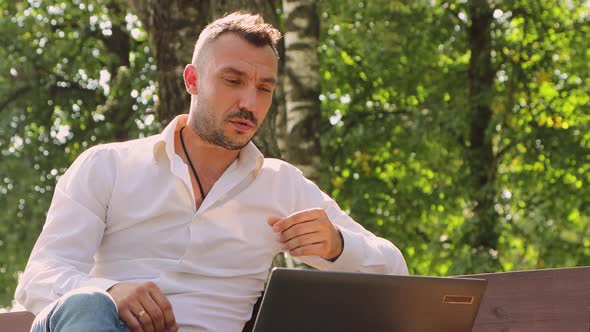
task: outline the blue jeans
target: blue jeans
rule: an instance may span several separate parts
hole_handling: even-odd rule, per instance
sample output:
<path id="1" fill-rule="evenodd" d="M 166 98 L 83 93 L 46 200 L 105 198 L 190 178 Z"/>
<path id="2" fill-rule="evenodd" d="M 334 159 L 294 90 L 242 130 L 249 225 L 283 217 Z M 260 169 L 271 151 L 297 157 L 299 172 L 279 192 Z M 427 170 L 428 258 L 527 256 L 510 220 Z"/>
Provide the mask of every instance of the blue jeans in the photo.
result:
<path id="1" fill-rule="evenodd" d="M 31 329 L 32 332 L 74 331 L 101 332 L 129 332 L 129 330 L 123 321 L 120 320 L 115 304 L 106 292 L 97 288 L 81 288 L 69 292 L 65 294 L 59 299 L 47 306 L 36 316 Z"/>

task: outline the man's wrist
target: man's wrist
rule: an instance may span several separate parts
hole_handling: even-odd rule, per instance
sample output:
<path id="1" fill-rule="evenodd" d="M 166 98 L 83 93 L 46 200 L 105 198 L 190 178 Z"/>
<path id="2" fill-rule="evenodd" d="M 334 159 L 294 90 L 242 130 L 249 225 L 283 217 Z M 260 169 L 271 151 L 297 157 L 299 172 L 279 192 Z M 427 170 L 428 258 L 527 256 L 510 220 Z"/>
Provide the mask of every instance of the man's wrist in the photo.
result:
<path id="1" fill-rule="evenodd" d="M 120 284 L 121 283 L 116 283 L 114 284 L 107 289 L 106 288 L 106 292 L 110 294 L 114 287 Z"/>
<path id="2" fill-rule="evenodd" d="M 340 249 L 338 253 L 333 257 L 327 260 L 333 263 L 334 262 L 340 257 L 343 252 L 344 246 L 344 239 L 342 234 L 340 230 L 338 228 L 337 233 L 338 231 L 340 245 L 339 247 Z"/>

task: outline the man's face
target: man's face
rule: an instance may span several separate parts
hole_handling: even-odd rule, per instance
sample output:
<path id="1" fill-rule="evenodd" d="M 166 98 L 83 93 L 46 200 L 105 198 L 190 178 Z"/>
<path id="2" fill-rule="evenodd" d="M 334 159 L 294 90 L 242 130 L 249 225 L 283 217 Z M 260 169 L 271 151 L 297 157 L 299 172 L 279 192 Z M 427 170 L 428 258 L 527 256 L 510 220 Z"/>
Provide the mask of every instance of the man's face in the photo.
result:
<path id="1" fill-rule="evenodd" d="M 191 109 L 190 124 L 201 138 L 210 143 L 229 149 L 240 149 L 248 143 L 261 125 L 270 107 L 276 80 L 277 66 L 277 59 L 272 49 L 268 46 L 258 47 L 251 44 L 235 33 L 227 33 L 220 36 L 210 45 L 210 49 L 205 52 L 201 67 L 198 72 L 192 67 L 196 80 L 196 104 Z M 190 92 L 189 87 L 190 83 L 190 64 L 185 71 L 185 81 Z"/>

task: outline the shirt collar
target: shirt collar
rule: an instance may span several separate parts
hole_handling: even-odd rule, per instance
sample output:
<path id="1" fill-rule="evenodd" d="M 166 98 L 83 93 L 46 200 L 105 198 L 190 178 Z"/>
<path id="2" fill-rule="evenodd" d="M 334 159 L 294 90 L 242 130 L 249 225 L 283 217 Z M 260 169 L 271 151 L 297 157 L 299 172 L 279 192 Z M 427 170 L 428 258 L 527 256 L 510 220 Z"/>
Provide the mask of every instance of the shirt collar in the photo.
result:
<path id="1" fill-rule="evenodd" d="M 153 146 L 153 156 L 155 161 L 162 157 L 166 156 L 169 160 L 173 160 L 175 154 L 174 147 L 174 143 L 175 133 L 179 131 L 182 127 L 186 125 L 188 118 L 188 114 L 182 114 L 175 117 L 165 128 L 160 134 L 156 135 L 156 140 Z M 256 175 L 259 173 L 263 165 L 264 157 L 254 143 L 250 142 L 240 151 L 236 166 L 243 167 L 247 167 L 252 169 Z"/>
<path id="2" fill-rule="evenodd" d="M 247 165 L 252 168 L 256 176 L 262 168 L 264 160 L 264 156 L 255 145 L 255 144 L 250 141 L 240 152 L 238 159 L 239 165 Z"/>
<path id="3" fill-rule="evenodd" d="M 156 135 L 156 140 L 153 146 L 153 156 L 155 161 L 164 156 L 167 156 L 169 160 L 173 160 L 175 154 L 174 147 L 174 143 L 175 133 L 181 129 L 186 123 L 188 118 L 188 114 L 182 114 L 175 117 L 164 129 L 160 134 Z"/>

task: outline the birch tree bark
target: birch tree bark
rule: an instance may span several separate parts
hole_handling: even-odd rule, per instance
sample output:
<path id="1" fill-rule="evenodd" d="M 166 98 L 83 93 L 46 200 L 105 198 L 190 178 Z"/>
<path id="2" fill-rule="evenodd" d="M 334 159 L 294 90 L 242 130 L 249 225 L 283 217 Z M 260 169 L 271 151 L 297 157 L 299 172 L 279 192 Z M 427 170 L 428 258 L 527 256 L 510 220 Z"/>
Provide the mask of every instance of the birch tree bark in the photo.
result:
<path id="1" fill-rule="evenodd" d="M 285 52 L 286 53 L 284 83 L 286 112 L 287 116 L 286 121 L 286 159 L 302 170 L 307 177 L 318 183 L 320 170 L 320 134 L 321 114 L 319 98 L 320 89 L 319 72 L 319 63 L 317 51 L 319 36 L 319 21 L 314 0 L 283 0 L 283 6 L 285 26 L 284 30 Z"/>
<path id="2" fill-rule="evenodd" d="M 203 1 L 185 0 L 128 0 L 129 7 L 140 19 L 148 35 L 149 44 L 152 49 L 158 69 L 159 100 L 155 108 L 156 118 L 164 125 L 173 119 L 176 115 L 189 112 L 190 96 L 185 90 L 183 80 L 183 72 L 185 65 L 191 61 L 193 48 L 202 29 L 211 21 L 225 14 L 240 10 L 246 12 L 260 13 L 268 23 L 278 26 L 279 21 L 275 1 L 269 0 L 258 0 L 254 1 L 240 0 Z M 280 152 L 276 140 L 275 132 L 278 106 L 272 106 L 262 127 L 254 140 L 257 145 L 264 154 L 269 157 L 280 157 Z M 279 84 L 275 98 L 275 105 L 281 105 L 281 93 Z"/>

